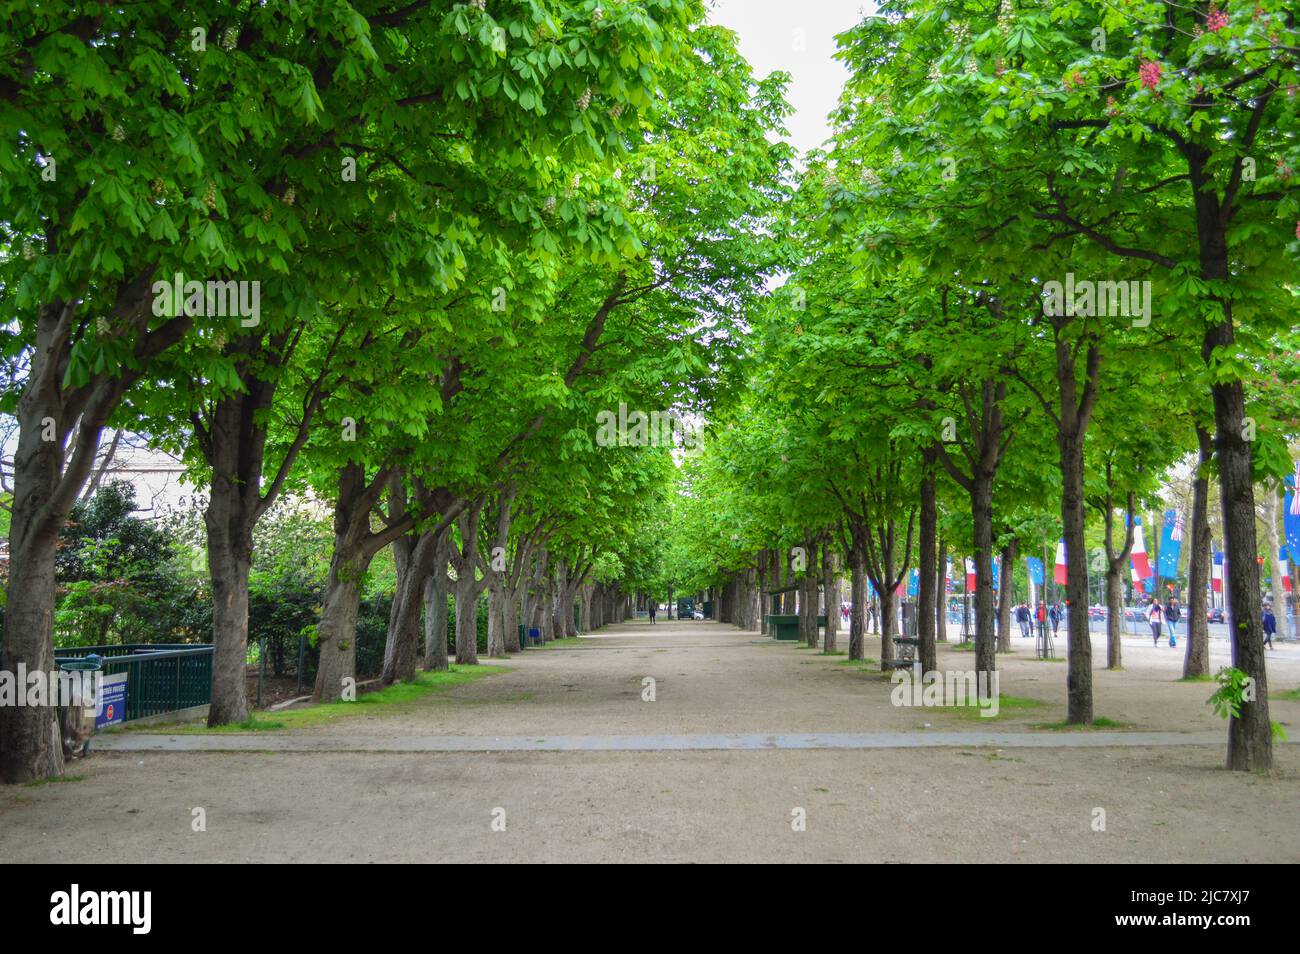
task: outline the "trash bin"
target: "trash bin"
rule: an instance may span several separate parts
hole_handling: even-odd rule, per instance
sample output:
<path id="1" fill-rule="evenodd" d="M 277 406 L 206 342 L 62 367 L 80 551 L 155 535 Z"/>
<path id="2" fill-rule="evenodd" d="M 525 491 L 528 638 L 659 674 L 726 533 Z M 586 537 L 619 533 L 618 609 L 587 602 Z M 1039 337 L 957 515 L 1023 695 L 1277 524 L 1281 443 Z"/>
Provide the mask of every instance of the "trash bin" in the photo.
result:
<path id="1" fill-rule="evenodd" d="M 64 698 L 61 691 L 57 713 L 61 741 L 65 758 L 85 757 L 90 752 L 90 739 L 95 727 L 96 710 L 93 690 L 87 690 L 84 684 L 74 688 L 72 698 Z M 61 672 L 98 672 L 102 670 L 102 658 L 94 653 L 79 659 L 67 659 L 57 663 Z"/>
<path id="2" fill-rule="evenodd" d="M 521 650 L 526 648 L 526 638 L 524 625 L 522 623 L 518 625 L 518 637 Z"/>

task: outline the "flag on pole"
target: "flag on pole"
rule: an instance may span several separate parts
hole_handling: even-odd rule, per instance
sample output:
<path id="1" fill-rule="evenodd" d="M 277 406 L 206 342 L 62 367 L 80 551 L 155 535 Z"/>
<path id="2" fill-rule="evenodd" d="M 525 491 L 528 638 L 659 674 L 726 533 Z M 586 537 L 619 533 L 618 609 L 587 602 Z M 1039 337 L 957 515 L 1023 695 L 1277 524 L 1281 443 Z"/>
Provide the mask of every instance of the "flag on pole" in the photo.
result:
<path id="1" fill-rule="evenodd" d="M 966 578 L 966 591 L 969 592 L 975 588 L 977 581 L 975 564 L 972 558 L 965 558 Z"/>
<path id="2" fill-rule="evenodd" d="M 1296 466 L 1296 474 L 1287 478 L 1284 502 L 1284 534 L 1291 562 L 1300 565 L 1300 491 L 1300 461 Z"/>
<path id="3" fill-rule="evenodd" d="M 1034 557 L 1026 557 L 1026 562 L 1030 579 L 1033 584 L 1041 587 L 1044 583 L 1044 566 L 1042 560 Z"/>
<path id="4" fill-rule="evenodd" d="M 1221 593 L 1223 590 L 1223 564 L 1224 554 L 1220 551 L 1216 551 L 1213 555 L 1211 582 L 1211 588 L 1214 593 Z"/>
<path id="5" fill-rule="evenodd" d="M 944 584 L 943 589 L 945 593 L 951 592 L 952 588 L 952 583 L 951 574 L 952 564 L 951 557 L 945 558 L 944 573 Z"/>
<path id="6" fill-rule="evenodd" d="M 1066 549 L 1063 537 L 1058 543 L 1056 554 L 1054 573 L 1054 579 L 1057 584 L 1065 585 L 1068 582 Z"/>
<path id="7" fill-rule="evenodd" d="M 1000 562 L 998 557 L 994 556 L 992 563 L 992 587 L 995 591 L 999 589 L 999 584 Z"/>
<path id="8" fill-rule="evenodd" d="M 1284 546 L 1279 549 L 1277 571 L 1281 574 L 1284 592 L 1291 592 L 1292 588 L 1292 583 L 1290 575 L 1290 570 L 1287 558 L 1287 547 Z"/>
<path id="9" fill-rule="evenodd" d="M 1134 540 L 1131 556 L 1132 579 L 1136 582 L 1141 582 L 1154 576 L 1145 547 L 1141 517 L 1133 518 Z"/>
<path id="10" fill-rule="evenodd" d="M 1181 543 L 1184 529 L 1183 519 L 1180 510 L 1169 510 L 1165 512 L 1158 563 L 1160 575 L 1168 579 L 1177 578 Z"/>
<path id="11" fill-rule="evenodd" d="M 916 597 L 919 592 L 919 568 L 912 568 L 909 572 L 909 576 L 907 586 L 907 595 L 910 597 Z"/>

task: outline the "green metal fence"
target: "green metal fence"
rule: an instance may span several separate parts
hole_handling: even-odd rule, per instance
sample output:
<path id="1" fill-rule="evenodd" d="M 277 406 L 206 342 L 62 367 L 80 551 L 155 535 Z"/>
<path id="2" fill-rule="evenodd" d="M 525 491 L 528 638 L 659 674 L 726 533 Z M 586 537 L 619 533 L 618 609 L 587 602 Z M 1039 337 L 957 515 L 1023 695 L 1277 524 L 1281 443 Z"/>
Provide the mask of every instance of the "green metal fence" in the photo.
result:
<path id="1" fill-rule="evenodd" d="M 209 644 L 190 645 L 178 644 L 129 644 L 125 645 L 77 647 L 56 649 L 56 662 L 63 662 L 82 658 L 93 653 L 103 657 L 103 674 L 127 673 L 125 722 L 210 704 L 213 646 Z"/>

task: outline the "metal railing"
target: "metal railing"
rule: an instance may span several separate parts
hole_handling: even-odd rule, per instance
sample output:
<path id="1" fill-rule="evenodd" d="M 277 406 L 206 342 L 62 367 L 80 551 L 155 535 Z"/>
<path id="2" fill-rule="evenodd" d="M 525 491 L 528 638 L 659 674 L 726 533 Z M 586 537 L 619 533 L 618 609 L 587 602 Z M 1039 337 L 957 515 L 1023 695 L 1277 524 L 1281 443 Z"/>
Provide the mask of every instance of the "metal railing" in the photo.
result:
<path id="1" fill-rule="evenodd" d="M 211 644 L 130 644 L 126 645 L 56 648 L 56 663 L 75 660 L 93 654 L 103 657 L 102 669 L 105 675 L 127 672 L 124 722 L 210 704 L 213 649 Z"/>

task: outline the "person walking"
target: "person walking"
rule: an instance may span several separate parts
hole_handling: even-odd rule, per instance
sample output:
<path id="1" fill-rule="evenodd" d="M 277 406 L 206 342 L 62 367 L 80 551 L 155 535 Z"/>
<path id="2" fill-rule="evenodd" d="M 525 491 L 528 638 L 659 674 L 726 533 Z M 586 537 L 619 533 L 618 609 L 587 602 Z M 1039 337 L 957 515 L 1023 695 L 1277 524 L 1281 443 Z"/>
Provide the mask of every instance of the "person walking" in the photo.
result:
<path id="1" fill-rule="evenodd" d="M 1030 624 L 1031 620 L 1030 611 L 1026 604 L 1022 603 L 1016 606 L 1015 612 L 1016 618 L 1021 630 L 1022 638 L 1029 638 L 1031 634 L 1031 629 Z"/>
<path id="2" fill-rule="evenodd" d="M 1158 647 L 1161 634 L 1161 629 L 1164 615 L 1163 608 L 1158 600 L 1153 600 L 1147 612 L 1147 618 L 1150 625 L 1153 637 L 1153 645 Z"/>
<path id="3" fill-rule="evenodd" d="M 655 601 L 651 600 L 649 606 L 649 620 L 652 625 L 656 624 L 657 605 Z"/>
<path id="4" fill-rule="evenodd" d="M 1053 635 L 1057 634 L 1058 627 L 1062 617 L 1062 613 L 1060 604 L 1059 602 L 1052 605 L 1048 615 L 1050 619 Z"/>
<path id="5" fill-rule="evenodd" d="M 1176 627 L 1181 618 L 1181 612 L 1177 598 L 1170 597 L 1166 605 L 1164 613 L 1165 621 L 1168 627 L 1169 635 L 1169 647 L 1176 647 Z"/>
<path id="6" fill-rule="evenodd" d="M 1271 604 L 1264 604 L 1262 618 L 1265 644 L 1270 650 L 1273 649 L 1272 639 L 1276 631 L 1276 619 Z"/>

